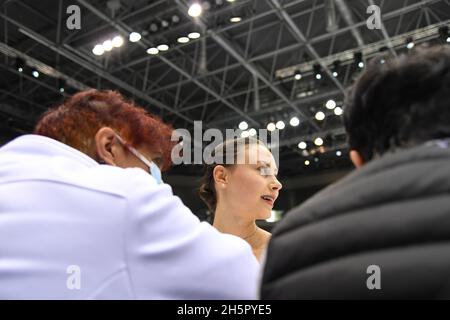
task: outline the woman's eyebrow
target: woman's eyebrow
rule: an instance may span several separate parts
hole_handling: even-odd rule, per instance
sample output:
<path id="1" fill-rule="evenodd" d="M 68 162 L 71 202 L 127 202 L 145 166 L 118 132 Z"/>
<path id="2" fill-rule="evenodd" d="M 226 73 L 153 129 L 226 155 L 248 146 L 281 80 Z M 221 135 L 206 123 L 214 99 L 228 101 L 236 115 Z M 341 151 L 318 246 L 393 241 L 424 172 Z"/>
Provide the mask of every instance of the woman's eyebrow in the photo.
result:
<path id="1" fill-rule="evenodd" d="M 258 163 L 260 165 L 262 165 L 269 168 L 271 167 L 271 164 L 268 162 L 259 160 Z M 277 175 L 279 170 L 278 169 L 276 166 L 274 169 L 274 174 Z"/>
<path id="2" fill-rule="evenodd" d="M 259 164 L 260 164 L 270 167 L 270 163 L 267 163 L 269 162 L 259 160 L 258 163 Z"/>

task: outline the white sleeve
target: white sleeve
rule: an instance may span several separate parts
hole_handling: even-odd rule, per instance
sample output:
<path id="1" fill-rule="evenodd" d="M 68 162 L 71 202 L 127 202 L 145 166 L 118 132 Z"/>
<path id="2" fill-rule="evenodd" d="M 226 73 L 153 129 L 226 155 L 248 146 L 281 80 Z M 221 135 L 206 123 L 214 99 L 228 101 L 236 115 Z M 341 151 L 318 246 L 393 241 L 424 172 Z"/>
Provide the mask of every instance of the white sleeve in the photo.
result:
<path id="1" fill-rule="evenodd" d="M 243 240 L 237 237 L 220 233 L 206 222 L 202 222 L 183 204 L 179 198 L 173 195 L 169 185 L 157 185 L 148 179 L 138 178 L 130 195 L 127 217 L 125 254 L 132 286 L 137 299 L 256 299 L 257 282 L 259 265 L 248 244 Z"/>

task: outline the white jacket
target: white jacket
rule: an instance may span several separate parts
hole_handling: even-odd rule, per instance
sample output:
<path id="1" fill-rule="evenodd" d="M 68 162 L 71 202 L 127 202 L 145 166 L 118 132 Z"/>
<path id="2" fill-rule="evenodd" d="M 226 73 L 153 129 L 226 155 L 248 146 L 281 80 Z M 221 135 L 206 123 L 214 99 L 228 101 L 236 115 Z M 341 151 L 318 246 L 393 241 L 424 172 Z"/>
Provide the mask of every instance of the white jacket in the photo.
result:
<path id="1" fill-rule="evenodd" d="M 250 246 L 240 238 L 220 233 L 207 223 L 203 223 L 173 194 L 170 185 L 158 185 L 151 175 L 138 168 L 126 169 L 105 165 L 100 165 L 88 156 L 64 144 L 49 138 L 33 135 L 27 135 L 15 139 L 0 149 L 0 299 L 255 299 L 259 265 L 252 253 Z"/>

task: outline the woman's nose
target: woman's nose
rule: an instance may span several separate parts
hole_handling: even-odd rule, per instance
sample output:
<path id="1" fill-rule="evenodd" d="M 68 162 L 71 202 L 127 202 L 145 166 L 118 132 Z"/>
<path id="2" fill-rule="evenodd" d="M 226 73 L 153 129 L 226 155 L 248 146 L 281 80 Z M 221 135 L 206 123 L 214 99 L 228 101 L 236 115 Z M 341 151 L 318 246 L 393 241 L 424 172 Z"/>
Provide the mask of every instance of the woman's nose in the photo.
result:
<path id="1" fill-rule="evenodd" d="M 271 184 L 271 189 L 274 190 L 278 190 L 282 189 L 282 185 L 278 179 L 274 176 L 274 179 Z"/>

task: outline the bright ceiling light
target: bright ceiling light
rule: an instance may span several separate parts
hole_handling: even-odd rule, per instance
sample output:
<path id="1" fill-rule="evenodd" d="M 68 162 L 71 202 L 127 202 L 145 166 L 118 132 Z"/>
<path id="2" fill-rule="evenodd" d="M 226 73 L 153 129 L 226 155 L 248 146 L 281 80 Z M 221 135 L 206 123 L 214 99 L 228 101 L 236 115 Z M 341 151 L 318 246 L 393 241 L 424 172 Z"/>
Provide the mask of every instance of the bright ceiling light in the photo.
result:
<path id="1" fill-rule="evenodd" d="M 159 51 L 167 51 L 169 48 L 169 46 L 165 44 L 160 44 L 162 45 L 158 45 L 157 48 Z"/>
<path id="2" fill-rule="evenodd" d="M 294 76 L 295 80 L 297 80 L 297 81 L 302 79 L 302 75 L 300 73 L 296 73 Z"/>
<path id="3" fill-rule="evenodd" d="M 137 32 L 132 32 L 131 34 L 130 32 L 129 38 L 130 42 L 139 42 L 137 41 L 141 40 L 141 34 Z"/>
<path id="4" fill-rule="evenodd" d="M 317 146 L 322 146 L 324 142 L 322 138 L 319 137 L 314 140 L 314 144 Z"/>
<path id="5" fill-rule="evenodd" d="M 248 123 L 246 121 L 242 121 L 239 125 L 239 129 L 242 130 L 247 130 L 248 128 Z"/>
<path id="6" fill-rule="evenodd" d="M 290 120 L 290 125 L 294 127 L 298 126 L 300 123 L 300 119 L 299 121 L 298 117 L 292 117 Z"/>
<path id="7" fill-rule="evenodd" d="M 200 38 L 200 33 L 196 32 L 191 32 L 193 33 L 189 33 L 188 37 L 191 39 L 196 39 Z"/>
<path id="8" fill-rule="evenodd" d="M 280 120 L 280 122 L 279 120 L 276 124 L 276 128 L 280 130 L 283 130 L 285 128 L 285 124 L 284 122 Z"/>
<path id="9" fill-rule="evenodd" d="M 176 40 L 180 43 L 187 43 L 191 40 L 187 37 L 181 37 Z"/>
<path id="10" fill-rule="evenodd" d="M 230 18 L 230 22 L 235 23 L 237 23 L 241 21 L 242 19 L 241 17 L 238 16 Z"/>
<path id="11" fill-rule="evenodd" d="M 188 12 L 189 16 L 195 17 L 199 17 L 202 13 L 202 6 L 198 3 L 194 3 L 189 7 Z"/>
<path id="12" fill-rule="evenodd" d="M 354 60 L 357 66 L 362 69 L 363 68 L 364 68 L 365 63 L 364 65 L 363 54 L 360 52 L 355 52 L 354 55 Z"/>
<path id="13" fill-rule="evenodd" d="M 113 44 L 111 40 L 107 40 L 103 42 L 103 47 L 105 51 L 111 51 L 113 48 Z"/>
<path id="14" fill-rule="evenodd" d="M 305 150 L 307 147 L 307 146 L 306 142 L 303 141 L 298 144 L 299 149 Z"/>
<path id="15" fill-rule="evenodd" d="M 322 77 L 321 66 L 319 64 L 315 64 L 314 66 L 313 64 L 313 69 L 316 79 L 318 80 L 322 79 Z"/>
<path id="16" fill-rule="evenodd" d="M 343 109 L 339 107 L 336 107 L 334 110 L 335 115 L 339 116 L 343 114 Z"/>
<path id="17" fill-rule="evenodd" d="M 337 153 L 336 154 L 338 157 L 342 156 L 342 152 L 339 150 L 335 152 Z"/>
<path id="18" fill-rule="evenodd" d="M 275 131 L 276 129 L 276 125 L 272 122 L 267 125 L 267 130 L 271 132 Z"/>
<path id="19" fill-rule="evenodd" d="M 105 50 L 104 51 L 103 45 L 99 44 L 97 44 L 93 49 L 92 51 L 94 55 L 100 56 L 103 55 Z"/>
<path id="20" fill-rule="evenodd" d="M 320 111 L 316 113 L 315 118 L 316 120 L 321 121 L 325 119 L 325 114 L 321 111 Z"/>
<path id="21" fill-rule="evenodd" d="M 148 54 L 155 55 L 159 53 L 159 50 L 157 48 L 151 47 L 153 48 L 149 48 L 147 51 Z"/>
<path id="22" fill-rule="evenodd" d="M 303 163 L 307 166 L 311 165 L 310 164 L 310 161 L 308 160 L 307 160 Z"/>
<path id="23" fill-rule="evenodd" d="M 249 137 L 249 132 L 247 131 L 243 131 L 242 133 L 241 131 L 241 136 L 242 138 L 246 138 Z"/>
<path id="24" fill-rule="evenodd" d="M 337 76 L 338 78 L 340 68 L 341 66 L 341 61 L 339 60 L 337 60 L 333 62 L 332 75 L 332 76 L 336 78 Z"/>
<path id="25" fill-rule="evenodd" d="M 252 128 L 249 130 L 249 136 L 256 136 L 257 132 L 256 129 Z"/>
<path id="26" fill-rule="evenodd" d="M 112 41 L 113 46 L 117 48 L 122 46 L 124 44 L 124 40 L 123 37 L 119 36 L 117 36 L 113 38 Z"/>
<path id="27" fill-rule="evenodd" d="M 35 69 L 32 73 L 32 75 L 36 78 L 40 77 L 39 76 L 39 72 L 36 70 Z"/>
<path id="28" fill-rule="evenodd" d="M 58 87 L 60 92 L 63 93 L 65 90 L 66 81 L 63 79 L 58 79 Z"/>
<path id="29" fill-rule="evenodd" d="M 333 100 L 328 100 L 326 104 L 326 108 L 330 110 L 334 109 L 336 106 L 336 102 Z"/>
<path id="30" fill-rule="evenodd" d="M 406 45 L 407 49 L 412 49 L 415 45 L 414 41 L 412 37 L 408 37 L 406 40 Z"/>
<path id="31" fill-rule="evenodd" d="M 17 57 L 16 57 L 15 61 L 15 65 L 16 69 L 20 72 L 23 72 L 26 64 L 25 60 L 21 59 L 23 58 Z"/>

